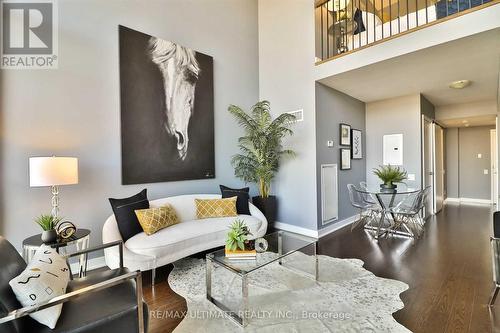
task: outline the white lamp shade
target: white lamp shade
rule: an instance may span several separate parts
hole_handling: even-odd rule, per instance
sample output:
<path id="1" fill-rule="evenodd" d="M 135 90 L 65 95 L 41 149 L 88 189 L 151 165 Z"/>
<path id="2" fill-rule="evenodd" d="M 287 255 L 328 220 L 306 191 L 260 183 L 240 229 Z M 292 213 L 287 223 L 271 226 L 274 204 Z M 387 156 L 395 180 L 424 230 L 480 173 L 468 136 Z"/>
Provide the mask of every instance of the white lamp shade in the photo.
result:
<path id="1" fill-rule="evenodd" d="M 33 157 L 29 159 L 30 188 L 31 187 L 52 186 L 78 184 L 78 159 L 73 157 Z"/>

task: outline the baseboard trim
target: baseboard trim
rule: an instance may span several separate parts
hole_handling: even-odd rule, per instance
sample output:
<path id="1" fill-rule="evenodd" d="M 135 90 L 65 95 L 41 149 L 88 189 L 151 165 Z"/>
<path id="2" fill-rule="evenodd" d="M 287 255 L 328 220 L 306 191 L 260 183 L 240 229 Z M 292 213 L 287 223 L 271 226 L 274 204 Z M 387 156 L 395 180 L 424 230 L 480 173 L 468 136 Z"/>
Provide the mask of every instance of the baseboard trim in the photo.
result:
<path id="1" fill-rule="evenodd" d="M 446 198 L 445 201 L 446 204 L 457 204 L 476 205 L 492 205 L 492 204 L 491 200 L 484 199 L 466 198 Z"/>
<path id="2" fill-rule="evenodd" d="M 318 238 L 321 238 L 342 228 L 355 222 L 360 218 L 359 214 L 355 215 L 347 218 L 322 229 L 318 230 Z"/>
<path id="3" fill-rule="evenodd" d="M 328 226 L 318 230 L 314 230 L 293 225 L 281 222 L 274 222 L 274 226 L 278 229 L 299 234 L 310 237 L 317 238 L 321 238 L 325 236 L 350 224 L 351 224 L 359 219 L 359 214 L 352 216 L 343 220 L 333 223 Z"/>
<path id="4" fill-rule="evenodd" d="M 281 222 L 275 221 L 273 224 L 274 227 L 278 229 L 290 232 L 299 234 L 310 237 L 318 238 L 318 234 L 317 230 L 314 230 L 297 226 Z"/>

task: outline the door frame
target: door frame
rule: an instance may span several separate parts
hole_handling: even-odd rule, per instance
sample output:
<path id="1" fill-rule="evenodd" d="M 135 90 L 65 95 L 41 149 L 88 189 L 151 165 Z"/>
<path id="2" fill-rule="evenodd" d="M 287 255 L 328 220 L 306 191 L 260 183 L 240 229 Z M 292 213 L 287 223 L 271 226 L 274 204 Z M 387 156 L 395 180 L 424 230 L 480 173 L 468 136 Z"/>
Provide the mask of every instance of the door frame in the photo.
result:
<path id="1" fill-rule="evenodd" d="M 432 161 L 433 175 L 433 210 L 434 214 L 439 213 L 444 205 L 445 195 L 446 192 L 445 187 L 445 180 L 444 178 L 446 173 L 445 154 L 445 138 L 444 127 L 437 122 L 438 121 L 433 120 L 432 123 L 432 157 L 433 163 Z M 440 127 L 442 131 L 442 142 L 441 142 L 443 146 L 441 150 L 443 162 L 442 178 L 442 191 L 443 189 L 442 198 L 443 202 L 440 210 L 437 209 L 437 180 L 438 182 L 437 176 L 441 174 L 437 172 L 437 164 L 436 159 L 437 161 L 436 150 L 436 127 Z"/>
<path id="2" fill-rule="evenodd" d="M 495 128 L 490 130 L 490 153 L 494 153 L 495 158 L 493 160 L 493 154 L 491 157 L 490 167 L 491 189 L 491 204 L 498 206 L 498 198 L 499 200 L 498 191 L 498 141 L 497 125 Z M 498 122 L 498 117 L 496 120 L 496 125 Z"/>
<path id="3" fill-rule="evenodd" d="M 434 120 L 422 114 L 421 119 L 421 186 L 422 190 L 425 189 L 426 167 L 425 163 L 425 159 L 427 151 L 427 147 L 425 145 L 425 130 L 426 122 L 430 123 L 429 140 L 429 144 L 431 148 L 430 156 L 431 174 L 432 178 L 431 185 L 432 186 L 430 212 L 425 212 L 424 218 L 426 219 L 435 214 L 436 209 L 435 176 L 435 135 L 435 124 Z"/>

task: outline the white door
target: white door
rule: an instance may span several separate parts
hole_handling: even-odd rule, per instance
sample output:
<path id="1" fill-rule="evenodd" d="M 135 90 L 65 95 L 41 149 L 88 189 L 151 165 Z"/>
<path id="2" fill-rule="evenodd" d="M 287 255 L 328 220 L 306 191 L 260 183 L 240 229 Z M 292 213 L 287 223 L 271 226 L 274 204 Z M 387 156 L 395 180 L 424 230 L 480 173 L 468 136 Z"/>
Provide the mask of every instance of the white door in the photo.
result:
<path id="1" fill-rule="evenodd" d="M 433 160 L 433 132 L 434 134 L 433 124 L 431 120 L 424 116 L 422 116 L 422 185 L 422 189 L 430 186 L 431 188 L 430 194 L 427 199 L 425 203 L 424 210 L 424 217 L 427 218 L 433 214 L 434 214 L 434 183 Z"/>
<path id="2" fill-rule="evenodd" d="M 444 131 L 442 127 L 438 124 L 434 124 L 434 152 L 435 150 L 434 159 L 435 181 L 434 185 L 435 191 L 435 203 L 434 212 L 436 213 L 440 212 L 443 207 L 444 197 L 444 177 L 445 173 L 444 166 Z"/>
<path id="3" fill-rule="evenodd" d="M 491 199 L 492 203 L 498 207 L 498 186 L 497 153 L 497 137 L 496 130 L 490 130 L 490 136 L 491 164 L 491 168 L 490 172 L 491 178 Z"/>

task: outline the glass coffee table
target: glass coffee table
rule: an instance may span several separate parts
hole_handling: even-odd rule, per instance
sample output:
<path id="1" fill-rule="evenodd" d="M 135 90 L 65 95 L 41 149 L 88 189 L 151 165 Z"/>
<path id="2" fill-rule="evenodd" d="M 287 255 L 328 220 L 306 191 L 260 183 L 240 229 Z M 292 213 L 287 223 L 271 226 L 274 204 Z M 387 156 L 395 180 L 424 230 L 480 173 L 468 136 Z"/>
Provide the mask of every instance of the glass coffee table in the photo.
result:
<path id="1" fill-rule="evenodd" d="M 283 266 L 283 261 L 292 254 L 298 251 L 310 254 L 314 261 L 313 266 L 313 273 L 300 270 L 316 280 L 318 279 L 317 239 L 297 234 L 284 231 L 277 231 L 261 237 L 267 241 L 268 247 L 266 251 L 262 253 L 257 253 L 256 259 L 227 259 L 225 256 L 225 250 L 221 249 L 207 254 L 206 259 L 206 298 L 230 318 L 243 327 L 248 324 L 248 275 L 272 263 L 277 263 Z M 241 278 L 241 292 L 242 300 L 240 309 L 231 308 L 212 296 L 212 280 L 213 276 L 216 272 L 214 267 L 221 267 Z"/>

